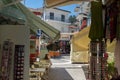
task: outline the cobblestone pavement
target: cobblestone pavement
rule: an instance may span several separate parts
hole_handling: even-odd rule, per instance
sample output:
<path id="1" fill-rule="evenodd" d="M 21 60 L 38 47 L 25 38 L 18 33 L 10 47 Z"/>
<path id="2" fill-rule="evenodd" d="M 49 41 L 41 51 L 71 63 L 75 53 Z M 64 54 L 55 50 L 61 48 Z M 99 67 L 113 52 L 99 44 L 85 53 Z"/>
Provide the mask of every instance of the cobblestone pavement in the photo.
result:
<path id="1" fill-rule="evenodd" d="M 68 55 L 63 55 L 59 57 L 55 58 L 51 58 L 52 65 L 50 71 L 49 70 L 49 74 L 48 77 L 49 75 L 49 80 L 86 80 L 84 72 L 82 66 L 87 65 L 85 64 L 71 64 L 70 60 L 70 56 L 67 54 Z"/>

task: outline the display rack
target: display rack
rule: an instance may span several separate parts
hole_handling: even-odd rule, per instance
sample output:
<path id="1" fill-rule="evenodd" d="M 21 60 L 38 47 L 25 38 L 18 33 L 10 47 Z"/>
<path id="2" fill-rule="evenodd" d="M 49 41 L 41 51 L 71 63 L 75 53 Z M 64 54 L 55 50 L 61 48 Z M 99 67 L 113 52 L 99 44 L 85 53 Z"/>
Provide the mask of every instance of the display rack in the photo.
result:
<path id="1" fill-rule="evenodd" d="M 24 45 L 15 45 L 15 49 L 14 60 L 14 80 L 23 80 L 24 66 Z"/>
<path id="2" fill-rule="evenodd" d="M 104 54 L 106 50 L 106 47 L 104 41 L 91 41 L 90 44 L 90 54 L 91 52 L 90 61 L 90 79 L 93 80 L 105 80 L 106 76 L 107 76 L 106 73 L 106 67 L 107 69 L 106 65 L 107 67 L 106 62 L 104 58 Z"/>
<path id="3" fill-rule="evenodd" d="M 2 48 L 2 52 L 1 65 L 0 67 L 1 69 L 0 79 L 3 80 L 9 80 L 11 71 L 12 59 L 13 52 L 12 54 L 13 50 L 13 43 L 9 40 L 5 41 L 4 42 Z"/>

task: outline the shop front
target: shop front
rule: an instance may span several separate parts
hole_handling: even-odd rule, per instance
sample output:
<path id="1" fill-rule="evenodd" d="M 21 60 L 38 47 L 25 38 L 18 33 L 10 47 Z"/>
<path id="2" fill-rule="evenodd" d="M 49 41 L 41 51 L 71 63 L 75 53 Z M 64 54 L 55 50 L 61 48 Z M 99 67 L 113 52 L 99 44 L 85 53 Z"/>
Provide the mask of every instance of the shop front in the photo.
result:
<path id="1" fill-rule="evenodd" d="M 90 79 L 93 80 L 109 80 L 108 77 L 107 71 L 106 56 L 106 48 L 107 44 L 106 43 L 109 39 L 111 44 L 115 39 L 117 41 L 116 44 L 114 56 L 115 60 L 115 68 L 117 68 L 118 73 L 120 76 L 120 66 L 119 62 L 120 60 L 119 56 L 120 48 L 119 50 L 120 44 L 119 46 L 120 40 L 119 42 L 120 34 L 120 11 L 119 9 L 120 5 L 120 1 L 118 0 L 89 0 L 87 1 L 91 1 L 91 25 L 89 34 L 90 42 L 90 49 L 89 47 L 90 53 Z M 55 0 L 51 0 L 52 1 L 56 2 L 55 3 L 51 3 L 50 0 L 48 0 L 46 0 L 47 7 L 51 7 L 65 5 L 72 4 L 76 1 L 79 1 L 77 0 L 71 0 L 73 1 L 63 0 L 59 1 Z M 81 0 L 79 0 L 80 3 Z M 103 1 L 104 3 L 101 2 Z"/>
<path id="2" fill-rule="evenodd" d="M 92 1 L 91 4 L 91 12 L 92 16 L 91 14 L 92 19 L 90 20 L 92 20 L 89 36 L 90 40 L 91 38 L 90 46 L 91 44 L 90 49 L 91 54 L 90 63 L 91 61 L 90 66 L 90 72 L 91 70 L 90 76 L 91 74 L 90 78 L 92 79 L 96 79 L 100 78 L 100 80 L 102 79 L 106 79 L 109 80 L 110 78 L 110 74 L 113 78 L 114 77 L 119 75 L 119 61 L 118 63 L 119 55 L 118 57 L 119 53 L 118 49 L 119 47 L 119 26 L 120 28 L 119 23 L 119 8 L 120 2 L 117 0 L 118 1 L 112 0 L 105 0 L 104 4 L 101 4 L 101 1 L 97 2 Z M 106 54 L 107 52 L 106 47 L 108 46 L 107 43 L 109 40 L 110 42 L 108 43 L 114 43 L 112 42 L 117 41 L 114 54 L 115 64 L 114 66 L 113 64 L 113 69 L 117 72 L 113 72 L 113 74 L 111 75 L 108 70 L 109 65 L 107 68 L 107 60 L 106 62 L 107 57 L 110 57 L 108 56 L 110 55 Z M 98 12 L 100 13 L 95 13 Z M 107 56 L 105 55 L 109 55 Z M 98 10 L 100 11 L 97 11 Z M 115 75 L 116 74 L 118 75 Z"/>
<path id="3" fill-rule="evenodd" d="M 68 33 L 61 33 L 61 36 L 59 40 L 60 52 L 60 53 L 65 54 L 70 54 L 70 42 L 71 36 L 74 34 Z"/>
<path id="4" fill-rule="evenodd" d="M 10 80 L 26 79 L 28 78 L 29 71 L 28 66 L 29 68 L 29 45 L 30 45 L 28 41 L 29 41 L 29 35 L 30 33 L 29 28 L 24 25 L 1 25 L 0 28 L 0 41 L 1 49 L 0 56 L 1 54 L 0 62 L 1 60 L 0 65 L 1 66 L 0 69 L 1 67 L 0 71 L 1 69 L 0 73 L 1 77 L 0 78 L 3 80 L 9 79 Z M 25 74 L 27 75 L 24 75 Z"/>
<path id="5" fill-rule="evenodd" d="M 120 55 L 120 49 L 119 51 L 120 45 L 119 47 L 120 43 L 119 45 L 120 39 L 120 8 L 119 10 L 120 5 L 120 1 L 118 0 L 105 0 L 105 6 L 106 4 L 105 10 L 106 14 L 105 15 L 105 21 L 106 35 L 106 39 L 109 39 L 111 43 L 113 43 L 115 39 L 116 42 L 114 52 L 114 63 L 115 63 L 114 67 L 117 69 L 118 73 L 116 74 L 120 75 L 120 63 L 119 65 L 120 61 L 119 63 L 120 58 L 119 53 Z"/>
<path id="6" fill-rule="evenodd" d="M 29 80 L 29 71 L 30 63 L 29 65 L 30 57 L 30 33 L 31 31 L 35 33 L 36 35 L 37 30 L 40 29 L 47 33 L 45 34 L 47 34 L 53 42 L 54 40 L 59 38 L 59 31 L 50 26 L 46 23 L 36 16 L 25 7 L 25 6 L 18 2 L 18 0 L 13 1 L 11 0 L 4 0 L 0 1 L 0 79 L 5 80 Z M 10 2 L 12 3 L 9 3 Z"/>

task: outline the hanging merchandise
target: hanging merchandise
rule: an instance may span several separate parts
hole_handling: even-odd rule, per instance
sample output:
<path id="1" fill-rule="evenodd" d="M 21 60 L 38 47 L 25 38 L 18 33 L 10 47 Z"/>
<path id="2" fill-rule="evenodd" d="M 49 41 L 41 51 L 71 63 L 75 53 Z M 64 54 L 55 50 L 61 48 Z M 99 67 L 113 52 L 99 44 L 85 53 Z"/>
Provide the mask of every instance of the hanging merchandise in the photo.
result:
<path id="1" fill-rule="evenodd" d="M 12 63 L 13 47 L 13 42 L 12 42 L 9 40 L 5 41 L 4 41 L 2 49 L 2 54 L 1 65 L 0 69 L 1 67 L 1 72 L 0 74 L 1 78 L 0 76 L 1 80 L 10 80 L 10 76 Z"/>
<path id="2" fill-rule="evenodd" d="M 92 54 L 90 55 L 94 56 L 98 56 L 97 55 L 98 52 L 99 56 L 103 56 L 103 52 L 104 54 L 105 52 L 106 47 L 105 49 L 105 43 L 102 41 L 91 41 L 90 44 L 90 51 Z M 98 51 L 97 47 L 98 49 L 99 47 L 99 53 Z"/>
<path id="3" fill-rule="evenodd" d="M 102 19 L 103 21 L 102 16 L 102 2 L 100 1 L 91 1 L 91 26 L 89 34 L 89 38 L 93 40 L 99 39 L 97 40 L 102 40 L 104 36 L 103 33 L 104 29 L 103 31 L 103 23 Z"/>
<path id="4" fill-rule="evenodd" d="M 110 39 L 110 29 L 109 20 L 110 22 L 109 12 L 110 8 L 108 8 L 107 10 L 106 8 L 105 19 L 105 39 Z"/>
<path id="5" fill-rule="evenodd" d="M 91 80 L 105 80 L 106 76 L 107 78 L 106 70 L 107 66 L 106 68 L 107 64 L 106 66 L 106 61 L 104 57 L 104 54 L 106 50 L 106 46 L 104 41 L 91 41 L 90 44 L 90 54 L 91 52 L 90 61 L 90 72 Z"/>
<path id="6" fill-rule="evenodd" d="M 115 39 L 113 38 L 116 38 L 116 32 L 117 24 L 118 10 L 119 9 L 117 5 L 118 1 L 119 0 L 116 0 L 107 6 L 106 7 L 106 12 L 105 16 L 106 14 L 105 21 L 105 30 L 106 28 L 105 33 L 105 37 L 106 39 L 110 39 L 110 43 L 111 42 Z"/>
<path id="7" fill-rule="evenodd" d="M 119 75 L 120 73 L 120 39 L 118 39 L 116 43 L 114 55 L 115 56 L 114 60 L 115 58 L 115 67 L 117 68 L 118 72 Z"/>
<path id="8" fill-rule="evenodd" d="M 120 38 L 120 0 L 118 0 L 117 5 L 118 9 L 118 13 L 117 22 L 117 34 L 116 36 L 119 40 Z"/>
<path id="9" fill-rule="evenodd" d="M 92 56 L 90 57 L 91 59 L 90 65 L 91 63 L 90 67 L 91 75 L 91 80 L 102 80 L 102 76 L 101 78 L 102 75 L 102 72 L 101 67 L 102 57 L 99 57 L 99 63 L 97 63 L 97 57 L 96 56 Z"/>
<path id="10" fill-rule="evenodd" d="M 23 75 L 24 71 L 24 45 L 15 45 L 15 49 L 14 60 L 14 80 L 23 80 L 24 74 Z"/>

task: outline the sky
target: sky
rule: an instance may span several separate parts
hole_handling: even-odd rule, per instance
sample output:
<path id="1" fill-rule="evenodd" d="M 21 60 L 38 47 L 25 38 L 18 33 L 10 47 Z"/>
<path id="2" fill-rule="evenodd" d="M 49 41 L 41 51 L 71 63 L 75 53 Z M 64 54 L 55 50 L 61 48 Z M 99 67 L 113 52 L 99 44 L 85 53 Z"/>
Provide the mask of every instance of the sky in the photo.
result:
<path id="1" fill-rule="evenodd" d="M 36 8 L 34 9 L 38 8 L 41 8 L 43 5 L 43 0 L 23 0 L 22 2 L 26 7 L 31 8 Z M 69 5 L 60 7 L 59 8 L 64 10 L 71 11 L 71 14 L 69 15 L 76 15 L 75 11 L 74 13 L 74 9 L 76 6 L 76 4 L 71 4 L 73 5 Z"/>

